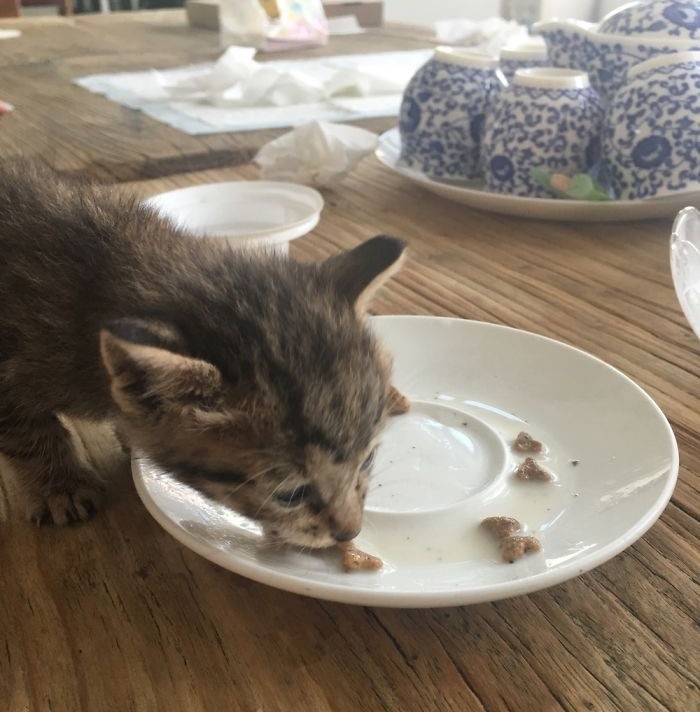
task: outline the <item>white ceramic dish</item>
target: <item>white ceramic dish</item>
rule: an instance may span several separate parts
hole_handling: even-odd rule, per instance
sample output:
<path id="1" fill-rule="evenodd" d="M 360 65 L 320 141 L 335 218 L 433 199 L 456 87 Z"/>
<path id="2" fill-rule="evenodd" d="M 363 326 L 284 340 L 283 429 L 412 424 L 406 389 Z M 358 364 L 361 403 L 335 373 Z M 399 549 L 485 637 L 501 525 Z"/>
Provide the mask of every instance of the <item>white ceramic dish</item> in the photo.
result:
<path id="1" fill-rule="evenodd" d="M 399 161 L 401 147 L 398 129 L 391 129 L 380 136 L 376 156 L 381 163 L 394 172 L 440 196 L 481 210 L 535 219 L 591 222 L 600 221 L 624 221 L 656 218 L 675 215 L 680 209 L 690 204 L 700 204 L 700 192 L 665 197 L 651 200 L 595 202 L 557 199 L 519 197 L 489 192 L 476 185 L 435 180 L 405 166 Z"/>
<path id="2" fill-rule="evenodd" d="M 679 213 L 674 224 L 671 239 L 671 268 L 676 294 L 687 319 L 696 334 L 700 339 L 700 211 L 689 206 Z"/>
<path id="3" fill-rule="evenodd" d="M 235 246 L 267 247 L 283 252 L 287 252 L 289 241 L 308 233 L 317 225 L 324 202 L 319 192 L 311 188 L 291 183 L 270 181 L 238 181 L 194 186 L 167 192 L 152 197 L 145 202 L 154 207 L 183 227 L 204 235 L 226 239 Z"/>
<path id="4" fill-rule="evenodd" d="M 469 321 L 423 317 L 381 317 L 373 320 L 374 327 L 395 356 L 395 383 L 414 402 L 411 413 L 390 420 L 377 457 L 363 530 L 357 545 L 385 559 L 382 572 L 342 573 L 337 553 L 271 549 L 263 543 L 256 524 L 210 502 L 143 459 L 133 460 L 133 473 L 139 495 L 152 515 L 174 538 L 211 561 L 247 577 L 286 590 L 320 598 L 356 604 L 395 607 L 429 607 L 470 604 L 532 592 L 570 579 L 607 561 L 639 538 L 658 518 L 672 494 L 678 471 L 678 450 L 670 426 L 651 398 L 623 374 L 584 352 L 544 337 L 505 327 Z M 481 519 L 491 515 L 513 515 L 541 539 L 544 549 L 511 565 L 501 562 L 497 544 L 477 527 Z M 510 440 L 522 429 L 546 443 L 545 465 L 557 477 L 553 483 L 515 481 L 512 471 L 518 459 L 509 451 Z"/>

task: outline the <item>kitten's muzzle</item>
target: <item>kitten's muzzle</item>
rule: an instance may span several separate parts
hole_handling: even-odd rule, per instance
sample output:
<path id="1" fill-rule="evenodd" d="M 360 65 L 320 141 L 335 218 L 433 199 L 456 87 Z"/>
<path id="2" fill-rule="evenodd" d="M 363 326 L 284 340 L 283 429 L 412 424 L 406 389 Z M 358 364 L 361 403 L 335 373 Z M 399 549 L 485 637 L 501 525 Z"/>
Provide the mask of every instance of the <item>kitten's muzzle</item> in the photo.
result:
<path id="1" fill-rule="evenodd" d="M 353 530 L 345 530 L 333 533 L 332 535 L 335 540 L 339 543 L 347 542 L 357 537 L 360 531 L 360 528 Z"/>

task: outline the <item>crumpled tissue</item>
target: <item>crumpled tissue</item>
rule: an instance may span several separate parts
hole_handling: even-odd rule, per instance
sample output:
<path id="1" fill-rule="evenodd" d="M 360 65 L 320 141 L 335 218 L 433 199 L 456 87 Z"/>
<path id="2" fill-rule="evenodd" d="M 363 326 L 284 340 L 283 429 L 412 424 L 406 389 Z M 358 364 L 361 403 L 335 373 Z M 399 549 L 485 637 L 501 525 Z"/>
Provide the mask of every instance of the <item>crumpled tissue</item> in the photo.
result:
<path id="1" fill-rule="evenodd" d="M 437 21 L 434 25 L 436 37 L 438 41 L 450 44 L 458 44 L 480 49 L 491 54 L 496 54 L 504 45 L 518 42 L 528 38 L 528 31 L 526 26 L 498 17 L 493 17 L 480 21 L 476 21 L 468 19 L 453 19 Z"/>
<path id="2" fill-rule="evenodd" d="M 254 60 L 255 48 L 233 46 L 228 48 L 207 73 L 201 73 L 170 83 L 158 73 L 160 86 L 171 98 L 194 100 L 220 107 L 249 106 L 283 106 L 346 98 L 402 93 L 414 69 L 402 73 L 396 65 L 384 70 L 376 67 L 340 68 L 326 72 L 325 76 L 312 76 L 301 70 L 290 69 L 282 70 L 265 63 L 260 63 Z"/>
<path id="3" fill-rule="evenodd" d="M 378 140 L 374 133 L 357 127 L 318 121 L 315 121 L 298 127 L 263 146 L 253 160 L 261 169 L 261 174 L 264 179 L 289 181 L 317 186 L 326 186 L 338 182 L 352 170 L 362 158 L 376 148 Z"/>

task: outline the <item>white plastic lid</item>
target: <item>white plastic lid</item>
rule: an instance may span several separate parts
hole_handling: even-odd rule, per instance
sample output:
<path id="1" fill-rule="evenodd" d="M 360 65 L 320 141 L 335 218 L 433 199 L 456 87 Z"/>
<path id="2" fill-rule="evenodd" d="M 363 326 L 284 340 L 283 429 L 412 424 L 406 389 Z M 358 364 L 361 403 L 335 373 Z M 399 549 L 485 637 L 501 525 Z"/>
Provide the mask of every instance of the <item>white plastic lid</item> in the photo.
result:
<path id="1" fill-rule="evenodd" d="M 588 74 L 577 70 L 551 67 L 538 67 L 517 70 L 513 81 L 514 85 L 547 89 L 583 89 L 590 86 Z"/>
<path id="2" fill-rule="evenodd" d="M 237 181 L 188 187 L 153 196 L 145 203 L 171 219 L 180 226 L 199 234 L 214 237 L 225 237 L 240 243 L 249 242 L 272 245 L 282 243 L 301 236 L 313 229 L 318 222 L 324 202 L 322 196 L 312 188 L 291 183 L 271 181 Z"/>

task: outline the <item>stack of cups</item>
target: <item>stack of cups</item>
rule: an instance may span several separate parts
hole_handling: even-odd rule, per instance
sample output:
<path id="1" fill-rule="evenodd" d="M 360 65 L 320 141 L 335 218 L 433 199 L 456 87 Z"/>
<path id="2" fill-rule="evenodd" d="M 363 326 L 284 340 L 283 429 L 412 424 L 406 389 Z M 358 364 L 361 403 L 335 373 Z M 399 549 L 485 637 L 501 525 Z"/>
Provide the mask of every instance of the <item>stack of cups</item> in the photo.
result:
<path id="1" fill-rule="evenodd" d="M 547 63 L 546 47 L 537 41 L 502 51 L 501 61 L 491 55 L 473 50 L 445 47 L 437 48 L 433 56 L 412 78 L 404 94 L 400 114 L 401 160 L 404 165 L 434 179 L 462 181 L 482 180 L 487 190 L 510 195 L 530 197 L 552 197 L 530 174 L 534 168 L 550 173 L 574 174 L 596 172 L 600 165 L 600 141 L 603 125 L 603 107 L 585 72 L 538 65 Z M 502 68 L 513 73 L 511 85 L 506 81 Z"/>
<path id="2" fill-rule="evenodd" d="M 498 67 L 498 59 L 486 53 L 449 47 L 438 47 L 431 58 L 412 78 L 404 94 L 400 113 L 401 157 L 404 164 L 433 178 L 467 180 L 481 177 L 480 157 L 481 139 L 486 115 L 490 112 L 496 97 L 506 86 L 506 82 Z"/>
<path id="3" fill-rule="evenodd" d="M 495 109 L 489 117 L 483 139 L 482 158 L 486 188 L 491 191 L 519 196 L 540 197 L 551 197 L 531 176 L 531 170 L 536 167 L 549 173 L 574 174 L 588 172 L 596 168 L 600 161 L 600 138 L 603 121 L 603 109 L 597 93 L 590 86 L 587 73 L 569 69 L 543 67 L 517 70 L 512 85 L 501 96 Z"/>

